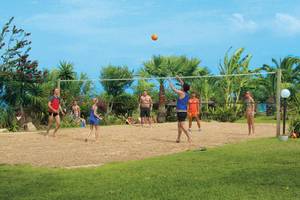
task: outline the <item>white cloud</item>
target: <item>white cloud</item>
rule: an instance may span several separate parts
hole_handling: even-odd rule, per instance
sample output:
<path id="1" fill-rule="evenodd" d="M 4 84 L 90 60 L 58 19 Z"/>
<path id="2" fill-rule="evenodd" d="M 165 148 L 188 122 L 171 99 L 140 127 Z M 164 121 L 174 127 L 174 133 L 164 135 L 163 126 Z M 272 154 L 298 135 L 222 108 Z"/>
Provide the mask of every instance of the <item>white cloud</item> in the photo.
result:
<path id="1" fill-rule="evenodd" d="M 297 18 L 288 14 L 282 13 L 277 13 L 275 17 L 275 26 L 276 30 L 275 31 L 281 34 L 293 35 L 300 34 L 300 18 Z"/>
<path id="2" fill-rule="evenodd" d="M 252 20 L 248 19 L 245 18 L 243 14 L 239 13 L 235 13 L 231 15 L 230 20 L 232 21 L 234 28 L 238 31 L 242 31 L 255 32 L 258 28 L 258 24 Z"/>
<path id="3" fill-rule="evenodd" d="M 112 4 L 108 2 L 91 0 L 90 1 L 76 0 L 60 0 L 60 3 L 62 10 L 53 12 L 47 12 L 36 14 L 31 17 L 25 21 L 25 23 L 38 28 L 42 30 L 49 31 L 59 32 L 69 34 L 87 34 L 102 30 L 99 25 L 106 20 L 120 15 L 124 13 L 121 9 L 117 8 Z"/>

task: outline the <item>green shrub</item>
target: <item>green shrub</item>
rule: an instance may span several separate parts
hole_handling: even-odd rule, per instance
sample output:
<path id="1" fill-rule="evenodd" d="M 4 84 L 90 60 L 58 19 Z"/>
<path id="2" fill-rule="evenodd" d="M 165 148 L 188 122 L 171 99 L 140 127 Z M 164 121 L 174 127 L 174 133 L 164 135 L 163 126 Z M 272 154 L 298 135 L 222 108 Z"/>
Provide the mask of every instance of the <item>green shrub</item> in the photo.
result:
<path id="1" fill-rule="evenodd" d="M 17 122 L 17 120 L 15 116 L 15 112 L 11 109 L 0 109 L 0 128 L 7 128 L 9 131 L 14 132 L 18 131 L 19 130 L 19 126 Z"/>
<path id="2" fill-rule="evenodd" d="M 99 125 L 119 125 L 124 124 L 125 120 L 121 119 L 114 115 L 108 115 L 103 119 L 105 120 L 101 120 L 101 124 Z"/>
<path id="3" fill-rule="evenodd" d="M 212 110 L 211 111 L 212 115 L 212 119 L 217 121 L 224 122 L 233 122 L 241 118 L 242 116 L 242 112 L 240 111 L 236 111 L 235 108 L 232 107 L 232 108 L 217 107 L 216 109 Z"/>
<path id="4" fill-rule="evenodd" d="M 134 96 L 130 94 L 124 93 L 120 95 L 115 97 L 114 99 L 113 110 L 114 113 L 119 116 L 131 116 L 133 112 L 133 111 L 137 109 L 138 101 L 138 99 Z"/>
<path id="5" fill-rule="evenodd" d="M 290 132 L 294 132 L 300 134 L 300 116 L 296 116 L 294 117 L 290 120 L 289 129 Z"/>
<path id="6" fill-rule="evenodd" d="M 65 115 L 62 119 L 61 123 L 61 127 L 64 128 L 70 128 L 79 127 L 79 125 L 74 119 L 71 115 Z"/>

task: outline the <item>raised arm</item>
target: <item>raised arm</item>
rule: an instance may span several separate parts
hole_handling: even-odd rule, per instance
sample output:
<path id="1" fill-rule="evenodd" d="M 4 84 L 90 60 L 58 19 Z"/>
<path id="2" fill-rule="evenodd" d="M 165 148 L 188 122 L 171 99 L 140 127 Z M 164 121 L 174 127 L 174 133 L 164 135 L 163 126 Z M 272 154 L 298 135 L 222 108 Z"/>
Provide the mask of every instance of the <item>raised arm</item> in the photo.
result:
<path id="1" fill-rule="evenodd" d="M 177 74 L 176 78 L 182 86 L 184 84 L 184 82 Z"/>
<path id="2" fill-rule="evenodd" d="M 172 90 L 179 95 L 184 95 L 183 91 L 176 89 L 172 82 L 170 81 L 172 80 L 167 80 L 169 81 L 169 85 Z"/>

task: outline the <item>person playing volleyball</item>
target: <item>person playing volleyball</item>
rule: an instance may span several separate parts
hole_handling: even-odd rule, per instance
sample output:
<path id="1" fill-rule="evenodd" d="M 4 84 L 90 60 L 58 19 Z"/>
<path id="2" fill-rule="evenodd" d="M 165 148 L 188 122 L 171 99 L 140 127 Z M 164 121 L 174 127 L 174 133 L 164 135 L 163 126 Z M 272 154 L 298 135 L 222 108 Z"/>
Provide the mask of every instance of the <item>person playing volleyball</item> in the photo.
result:
<path id="1" fill-rule="evenodd" d="M 184 132 L 188 139 L 189 144 L 191 141 L 191 137 L 187 130 L 186 130 L 184 122 L 185 122 L 187 115 L 187 106 L 189 98 L 189 96 L 188 92 L 190 88 L 190 86 L 182 81 L 178 76 L 177 78 L 181 85 L 181 89 L 180 90 L 176 89 L 170 79 L 169 82 L 170 87 L 178 96 L 177 103 L 176 107 L 178 124 L 178 134 L 176 142 L 179 143 L 180 141 L 181 136 L 182 132 Z"/>
<path id="2" fill-rule="evenodd" d="M 255 107 L 255 102 L 250 92 L 248 90 L 245 94 L 246 111 L 246 115 L 248 127 L 248 135 L 251 135 L 251 131 L 253 135 L 254 133 L 254 123 Z"/>
<path id="3" fill-rule="evenodd" d="M 56 122 L 56 127 L 53 133 L 53 137 L 56 137 L 56 134 L 58 130 L 60 127 L 60 114 L 59 116 L 60 111 L 63 115 L 65 114 L 62 110 L 61 106 L 60 105 L 61 100 L 59 96 L 60 92 L 61 91 L 57 88 L 56 87 L 53 91 L 53 97 L 52 95 L 49 99 L 48 106 L 49 117 L 48 122 L 48 127 L 46 135 L 47 137 L 49 134 L 49 132 L 52 126 L 53 120 L 54 118 Z"/>
<path id="4" fill-rule="evenodd" d="M 197 123 L 199 132 L 201 131 L 201 128 L 199 116 L 200 110 L 199 106 L 200 104 L 200 100 L 196 97 L 196 93 L 194 91 L 191 95 L 191 97 L 188 102 L 188 111 L 189 125 L 189 129 L 188 129 L 191 134 L 191 132 L 192 122 L 195 117 Z"/>
<path id="5" fill-rule="evenodd" d="M 95 128 L 95 140 L 97 141 L 99 136 L 98 135 L 98 131 L 101 118 L 102 119 L 97 112 L 98 108 L 97 103 L 98 105 L 98 100 L 97 98 L 93 98 L 93 106 L 91 107 L 90 114 L 90 120 L 89 118 L 90 126 L 90 131 L 88 137 L 84 140 L 87 142 L 89 137 L 90 137 L 92 133 L 94 128 Z"/>

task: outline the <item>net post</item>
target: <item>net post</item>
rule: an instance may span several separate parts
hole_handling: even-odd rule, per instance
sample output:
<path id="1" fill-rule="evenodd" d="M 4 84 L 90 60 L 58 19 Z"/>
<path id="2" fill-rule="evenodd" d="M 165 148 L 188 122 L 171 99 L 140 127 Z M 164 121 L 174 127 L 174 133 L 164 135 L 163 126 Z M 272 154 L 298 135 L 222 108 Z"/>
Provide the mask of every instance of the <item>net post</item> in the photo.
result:
<path id="1" fill-rule="evenodd" d="M 276 135 L 277 137 L 280 136 L 280 131 L 281 115 L 280 110 L 281 104 L 280 99 L 281 101 L 280 97 L 281 89 L 281 79 L 282 73 L 281 69 L 278 69 L 277 72 L 277 80 L 276 101 L 276 118 L 277 122 L 276 131 Z"/>
<path id="2" fill-rule="evenodd" d="M 61 86 L 61 79 L 58 79 L 57 82 L 57 87 L 59 90 L 60 92 Z"/>

